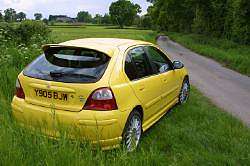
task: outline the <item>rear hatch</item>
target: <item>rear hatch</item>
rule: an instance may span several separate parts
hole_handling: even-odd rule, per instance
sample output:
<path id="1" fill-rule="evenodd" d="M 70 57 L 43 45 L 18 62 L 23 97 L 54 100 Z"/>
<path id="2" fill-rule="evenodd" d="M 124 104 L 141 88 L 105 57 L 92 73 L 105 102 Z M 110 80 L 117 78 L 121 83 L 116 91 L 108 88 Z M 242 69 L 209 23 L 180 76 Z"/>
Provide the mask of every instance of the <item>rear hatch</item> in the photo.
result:
<path id="1" fill-rule="evenodd" d="M 108 79 L 104 79 L 104 81 L 99 81 L 104 74 L 110 60 L 110 57 L 103 53 L 93 50 L 81 48 L 54 46 L 48 48 L 45 52 L 29 65 L 23 72 L 19 79 L 25 94 L 25 101 L 31 104 L 47 107 L 54 109 L 58 109 L 72 111 L 81 111 L 88 97 L 93 91 L 99 87 L 108 86 Z"/>

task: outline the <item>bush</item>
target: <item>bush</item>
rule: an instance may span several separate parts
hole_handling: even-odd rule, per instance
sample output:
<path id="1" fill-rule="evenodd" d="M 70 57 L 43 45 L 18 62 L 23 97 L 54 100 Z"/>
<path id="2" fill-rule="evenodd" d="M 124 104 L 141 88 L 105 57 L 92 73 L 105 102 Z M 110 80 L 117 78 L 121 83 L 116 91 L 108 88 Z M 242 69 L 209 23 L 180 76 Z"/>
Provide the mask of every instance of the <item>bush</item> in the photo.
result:
<path id="1" fill-rule="evenodd" d="M 0 42 L 3 42 L 13 40 L 15 39 L 16 33 L 14 26 L 15 25 L 8 23 L 4 22 L 0 24 L 0 40 L 1 38 Z"/>
<path id="2" fill-rule="evenodd" d="M 42 22 L 38 21 L 35 21 L 27 20 L 25 21 L 24 21 L 17 27 L 16 32 L 17 32 L 19 37 L 21 41 L 21 43 L 29 43 L 33 39 L 37 37 L 43 39 L 47 38 L 50 32 L 50 31 L 47 25 Z"/>
<path id="3" fill-rule="evenodd" d="M 26 21 L 23 21 L 19 24 L 4 23 L 0 24 L 0 38 L 3 38 L 4 40 L 11 41 L 18 44 L 25 44 L 40 43 L 48 38 L 50 31 L 47 25 L 40 21 L 24 20 Z"/>

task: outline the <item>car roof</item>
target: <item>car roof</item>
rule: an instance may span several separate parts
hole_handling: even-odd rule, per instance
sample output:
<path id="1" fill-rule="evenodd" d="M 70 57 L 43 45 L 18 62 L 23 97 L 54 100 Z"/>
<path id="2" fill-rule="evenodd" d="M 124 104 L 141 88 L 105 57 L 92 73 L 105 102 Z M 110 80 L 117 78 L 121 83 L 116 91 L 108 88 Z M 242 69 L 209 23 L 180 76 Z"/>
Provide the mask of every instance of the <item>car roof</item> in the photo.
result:
<path id="1" fill-rule="evenodd" d="M 151 44 L 151 43 L 138 40 L 127 39 L 109 38 L 83 38 L 85 39 L 80 39 L 72 40 L 57 44 L 49 44 L 42 46 L 43 50 L 45 50 L 50 47 L 63 47 L 84 48 L 96 50 L 104 53 L 112 57 L 114 53 L 115 49 L 116 50 L 120 48 L 118 47 L 125 46 L 129 47 L 135 45 Z"/>

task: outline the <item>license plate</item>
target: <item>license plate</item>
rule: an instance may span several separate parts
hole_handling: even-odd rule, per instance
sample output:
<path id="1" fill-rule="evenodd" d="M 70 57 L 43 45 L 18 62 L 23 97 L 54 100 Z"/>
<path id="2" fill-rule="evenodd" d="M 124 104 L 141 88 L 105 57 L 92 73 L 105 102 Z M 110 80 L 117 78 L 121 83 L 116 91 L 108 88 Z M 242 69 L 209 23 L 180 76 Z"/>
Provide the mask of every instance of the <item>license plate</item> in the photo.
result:
<path id="1" fill-rule="evenodd" d="M 50 91 L 38 89 L 35 89 L 35 94 L 36 96 L 45 98 L 59 100 L 63 101 L 67 101 L 68 99 L 68 94 L 60 92 Z"/>

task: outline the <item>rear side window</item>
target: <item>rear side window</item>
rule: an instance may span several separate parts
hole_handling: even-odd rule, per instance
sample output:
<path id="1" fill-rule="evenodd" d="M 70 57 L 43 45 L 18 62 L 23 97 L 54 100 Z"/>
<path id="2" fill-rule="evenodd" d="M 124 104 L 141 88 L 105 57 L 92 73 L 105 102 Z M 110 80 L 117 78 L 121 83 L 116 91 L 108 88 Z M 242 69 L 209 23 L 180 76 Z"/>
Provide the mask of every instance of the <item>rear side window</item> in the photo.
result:
<path id="1" fill-rule="evenodd" d="M 78 48 L 56 47 L 51 47 L 45 51 L 45 53 L 40 56 L 27 67 L 24 71 L 24 75 L 30 77 L 44 80 L 60 82 L 73 83 L 90 83 L 97 82 L 101 78 L 105 71 L 107 67 L 110 60 L 110 57 L 109 57 L 103 53 L 96 51 L 88 49 Z"/>
<path id="2" fill-rule="evenodd" d="M 132 80 L 139 79 L 147 76 L 151 74 L 150 69 L 150 67 L 147 59 L 146 54 L 143 47 L 136 47 L 128 52 L 128 54 L 126 58 L 125 65 L 125 71 L 129 79 Z"/>

